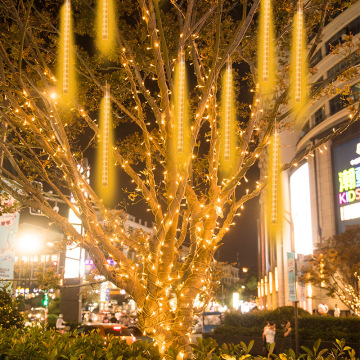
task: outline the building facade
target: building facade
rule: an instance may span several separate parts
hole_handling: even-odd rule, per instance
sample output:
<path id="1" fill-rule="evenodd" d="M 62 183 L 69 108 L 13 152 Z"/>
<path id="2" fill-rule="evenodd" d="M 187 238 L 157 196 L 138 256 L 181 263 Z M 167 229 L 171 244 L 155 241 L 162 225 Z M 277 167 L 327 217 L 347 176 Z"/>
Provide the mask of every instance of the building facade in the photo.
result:
<path id="1" fill-rule="evenodd" d="M 292 293 L 291 264 L 288 253 L 294 252 L 298 255 L 310 256 L 327 238 L 344 231 L 347 225 L 360 224 L 360 127 L 358 121 L 347 127 L 352 113 L 359 106 L 360 90 L 360 80 L 359 73 L 360 55 L 357 49 L 360 43 L 360 3 L 359 1 L 340 14 L 325 27 L 321 40 L 316 49 L 310 65 L 314 70 L 309 80 L 315 99 L 309 102 L 296 121 L 296 130 L 288 130 L 280 132 L 282 163 L 286 164 L 295 159 L 301 159 L 294 167 L 282 172 L 281 179 L 282 216 L 280 229 L 275 236 L 268 230 L 267 199 L 265 191 L 260 197 L 261 211 L 259 223 L 259 281 L 258 292 L 261 308 L 272 309 L 279 306 L 292 305 Z M 312 313 L 325 303 L 331 312 L 336 304 L 341 305 L 338 300 L 327 298 L 325 289 L 317 289 L 308 284 L 298 288 L 298 298 L 300 306 Z M 306 154 L 311 148 L 339 127 L 345 128 L 341 134 L 330 140 L 311 153 Z M 267 172 L 267 159 L 264 155 L 259 164 L 261 175 L 264 179 Z M 334 91 L 325 91 L 325 87 L 320 87 L 324 81 L 333 87 Z M 348 46 L 333 51 L 336 47 L 346 42 Z M 344 71 L 353 76 L 338 78 Z M 346 90 L 346 94 L 340 94 L 335 88 Z"/>

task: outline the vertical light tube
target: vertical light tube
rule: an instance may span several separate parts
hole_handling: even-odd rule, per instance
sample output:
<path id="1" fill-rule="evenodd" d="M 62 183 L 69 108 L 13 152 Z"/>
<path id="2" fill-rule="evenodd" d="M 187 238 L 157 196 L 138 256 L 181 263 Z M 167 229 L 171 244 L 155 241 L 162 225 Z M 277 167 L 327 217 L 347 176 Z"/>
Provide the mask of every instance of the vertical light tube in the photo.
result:
<path id="1" fill-rule="evenodd" d="M 105 88 L 104 105 L 104 115 L 103 128 L 103 132 L 102 147 L 103 145 L 102 154 L 102 187 L 108 187 L 109 183 L 109 144 L 110 138 L 109 140 L 110 134 L 110 87 L 107 83 Z"/>
<path id="2" fill-rule="evenodd" d="M 278 184 L 278 177 L 279 155 L 279 138 L 275 123 L 275 127 L 273 139 L 273 147 L 271 177 L 272 177 L 271 182 L 272 187 L 271 188 L 271 224 L 276 225 L 278 221 Z"/>
<path id="3" fill-rule="evenodd" d="M 297 104 L 301 103 L 302 97 L 302 61 L 303 53 L 302 55 L 303 47 L 303 5 L 301 0 L 299 0 L 298 3 L 296 27 L 296 43 L 295 47 L 296 51 L 295 68 L 295 103 Z"/>
<path id="4" fill-rule="evenodd" d="M 270 30 L 271 12 L 270 14 L 271 9 L 271 5 L 270 0 L 264 0 L 264 26 L 263 53 L 263 81 L 265 82 L 269 81 L 270 56 Z"/>
<path id="5" fill-rule="evenodd" d="M 225 116 L 224 123 L 224 160 L 229 162 L 231 153 L 231 118 L 232 114 L 231 109 L 232 101 L 231 97 L 232 89 L 232 67 L 228 58 L 226 71 L 225 90 L 225 110 L 224 118 Z"/>
<path id="6" fill-rule="evenodd" d="M 103 0 L 102 7 L 102 39 L 104 40 L 108 40 L 109 36 L 109 0 Z"/>
<path id="7" fill-rule="evenodd" d="M 179 71 L 179 82 L 178 95 L 178 99 L 177 130 L 177 153 L 184 153 L 184 132 L 185 100 L 185 55 L 182 47 L 180 52 Z"/>
<path id="8" fill-rule="evenodd" d="M 71 9 L 70 0 L 66 0 L 65 4 L 64 13 L 64 37 L 63 60 L 63 88 L 62 90 L 64 95 L 69 94 L 70 90 L 70 54 L 71 32 Z"/>

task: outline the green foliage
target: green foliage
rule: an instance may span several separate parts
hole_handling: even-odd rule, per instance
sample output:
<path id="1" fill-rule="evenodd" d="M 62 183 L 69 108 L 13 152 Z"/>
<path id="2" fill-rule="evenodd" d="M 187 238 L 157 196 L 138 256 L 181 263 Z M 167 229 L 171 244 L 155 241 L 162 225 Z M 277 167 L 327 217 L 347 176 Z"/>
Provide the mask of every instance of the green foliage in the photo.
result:
<path id="1" fill-rule="evenodd" d="M 125 341 L 111 335 L 105 340 L 97 331 L 87 335 L 79 335 L 75 331 L 63 334 L 50 329 L 34 327 L 22 329 L 0 329 L 0 360 L 11 359 L 27 360 L 34 359 L 63 359 L 74 360 L 83 359 L 116 360 L 176 360 L 181 358 L 179 349 L 169 348 L 166 354 L 160 355 L 158 348 L 152 343 L 138 341 L 128 346 Z M 193 352 L 193 359 L 200 360 L 240 360 L 267 359 L 260 356 L 255 357 L 249 354 L 254 342 L 252 341 L 247 345 L 242 342 L 238 344 L 224 344 L 220 347 L 213 338 L 201 339 L 197 338 L 197 344 L 191 344 Z M 320 351 L 320 340 L 316 341 L 312 348 L 302 347 L 302 352 L 297 360 L 356 360 L 355 351 L 346 345 L 344 339 L 335 341 L 333 348 L 329 351 L 325 349 Z M 287 354 L 271 355 L 274 360 L 293 360 L 297 358 L 291 349 Z"/>
<path id="2" fill-rule="evenodd" d="M 11 291 L 9 290 L 8 285 L 2 285 L 0 288 L 0 325 L 4 328 L 19 327 L 23 326 L 23 317 L 18 308 L 18 303 L 12 299 L 11 295 Z"/>
<path id="3" fill-rule="evenodd" d="M 49 314 L 47 320 L 47 324 L 49 328 L 51 328 L 55 329 L 56 325 L 56 322 L 58 318 L 58 316 L 54 314 Z"/>
<path id="4" fill-rule="evenodd" d="M 305 340 L 315 340 L 320 338 L 325 341 L 330 341 L 336 338 L 344 338 L 349 342 L 358 342 L 360 335 L 360 319 L 356 317 L 342 318 L 338 318 L 327 316 L 312 316 L 303 309 L 299 309 L 299 338 Z M 215 333 L 219 334 L 234 335 L 261 336 L 266 321 L 275 322 L 277 325 L 277 336 L 282 336 L 281 328 L 281 324 L 285 324 L 289 320 L 294 328 L 294 308 L 290 306 L 284 306 L 271 311 L 257 311 L 245 314 L 231 313 L 225 316 L 224 325 L 215 329 Z"/>

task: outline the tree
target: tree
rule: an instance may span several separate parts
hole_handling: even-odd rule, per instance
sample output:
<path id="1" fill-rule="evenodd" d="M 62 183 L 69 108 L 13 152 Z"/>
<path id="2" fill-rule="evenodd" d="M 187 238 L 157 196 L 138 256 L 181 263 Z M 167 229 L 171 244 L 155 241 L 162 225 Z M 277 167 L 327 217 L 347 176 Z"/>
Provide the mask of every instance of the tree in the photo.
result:
<path id="1" fill-rule="evenodd" d="M 160 344 L 163 351 L 172 346 L 190 353 L 188 337 L 192 323 L 195 299 L 209 299 L 212 290 L 214 254 L 245 202 L 258 195 L 265 184 L 247 184 L 246 174 L 267 146 L 276 123 L 284 127 L 292 110 L 288 105 L 288 75 L 292 20 L 296 5 L 291 1 L 275 1 L 274 11 L 277 50 L 280 58 L 276 72 L 279 81 L 266 94 L 256 86 L 260 78 L 256 68 L 259 0 L 235 2 L 226 0 L 198 1 L 119 1 L 116 9 L 110 9 L 109 14 L 116 16 L 116 29 L 110 26 L 109 35 L 116 35 L 114 45 L 106 48 L 107 57 L 98 51 L 102 40 L 95 40 L 95 14 L 99 12 L 92 2 L 79 0 L 72 1 L 73 26 L 78 42 L 75 53 L 77 86 L 73 83 L 75 71 L 56 72 L 56 67 L 64 67 L 65 60 L 59 64 L 57 46 L 64 47 L 72 54 L 71 37 L 59 36 L 59 2 L 4 0 L 1 4 L 2 29 L 0 43 L 0 76 L 2 95 L 0 114 L 4 126 L 0 144 L 2 158 L 0 188 L 26 206 L 38 209 L 68 235 L 68 241 L 78 243 L 87 250 L 100 274 L 120 288 L 125 289 L 137 303 L 140 326 Z M 133 185 L 129 198 L 146 206 L 153 216 L 154 234 L 127 234 L 123 229 L 124 217 L 108 205 L 121 185 L 113 180 L 116 173 L 111 166 L 113 161 L 121 172 L 121 178 L 129 177 Z M 315 36 L 308 57 L 312 57 L 325 23 L 335 10 L 339 11 L 352 2 L 312 0 L 306 4 L 305 12 L 308 30 Z M 107 155 L 103 121 L 95 120 L 103 93 L 112 104 L 113 127 L 125 129 Z M 98 184 L 88 184 L 82 160 L 92 146 L 102 150 L 104 177 Z M 231 146 L 224 140 L 225 127 L 219 120 L 232 93 L 244 93 L 243 86 L 249 95 L 234 100 L 239 120 L 228 130 Z M 80 234 L 70 222 L 55 209 L 54 202 L 69 207 L 81 220 L 85 235 Z M 234 92 L 220 81 L 225 68 L 233 62 Z M 353 108 L 351 120 L 337 129 L 324 142 L 342 131 L 359 117 Z M 189 252 L 184 261 L 179 260 L 179 248 L 185 244 L 189 244 Z M 136 251 L 138 261 L 134 262 L 125 256 L 124 249 Z M 184 71 L 188 73 L 188 87 L 181 83 Z M 107 257 L 114 259 L 118 266 L 108 267 Z M 326 81 L 317 88 L 317 94 L 329 85 Z M 220 96 L 221 89 L 228 89 L 225 95 Z M 43 183 L 44 189 L 39 188 L 36 181 Z M 59 82 L 62 87 L 62 97 L 59 92 Z M 321 145 L 321 140 L 309 152 Z"/>
<path id="2" fill-rule="evenodd" d="M 0 326 L 6 329 L 13 327 L 17 327 L 19 328 L 23 326 L 23 317 L 18 308 L 18 303 L 12 299 L 11 295 L 11 291 L 7 285 L 1 285 L 0 288 Z"/>
<path id="3" fill-rule="evenodd" d="M 359 290 L 360 278 L 360 226 L 356 225 L 347 227 L 345 232 L 334 236 L 324 242 L 322 246 L 317 251 L 305 272 L 304 277 L 305 281 L 311 281 L 314 285 L 325 288 L 328 292 L 328 295 L 337 298 L 357 315 L 360 316 L 360 294 Z"/>

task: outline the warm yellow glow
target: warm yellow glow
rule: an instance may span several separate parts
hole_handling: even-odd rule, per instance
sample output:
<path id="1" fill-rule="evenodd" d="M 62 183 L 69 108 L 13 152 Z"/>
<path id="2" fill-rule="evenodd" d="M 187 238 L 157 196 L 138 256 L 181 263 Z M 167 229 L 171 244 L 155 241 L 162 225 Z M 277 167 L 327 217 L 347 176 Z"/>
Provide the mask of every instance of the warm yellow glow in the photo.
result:
<path id="1" fill-rule="evenodd" d="M 261 297 L 265 296 L 264 295 L 264 281 L 265 280 L 261 279 L 260 284 L 261 293 Z"/>
<path id="2" fill-rule="evenodd" d="M 312 287 L 311 283 L 309 283 L 306 285 L 307 289 L 307 295 L 309 298 L 313 298 L 312 297 L 313 294 Z"/>
<path id="3" fill-rule="evenodd" d="M 258 282 L 258 297 L 260 298 L 262 296 L 261 293 L 261 284 L 262 283 Z"/>
<path id="4" fill-rule="evenodd" d="M 102 39 L 104 40 L 108 40 L 109 34 L 109 0 L 103 0 L 102 13 Z"/>
<path id="5" fill-rule="evenodd" d="M 266 95 L 270 95 L 274 92 L 275 78 L 275 51 L 273 29 L 273 22 L 271 6 L 271 0 L 261 0 L 260 19 L 260 25 L 258 35 L 258 62 L 259 84 L 260 92 L 262 96 Z"/>
<path id="6" fill-rule="evenodd" d="M 66 0 L 61 10 L 60 19 L 60 30 L 59 53 L 59 61 L 57 69 L 58 76 L 57 87 L 57 91 L 56 91 L 60 98 L 59 100 L 64 104 L 72 105 L 76 95 L 76 79 L 75 64 L 74 43 L 72 29 L 71 6 L 70 0 Z"/>
<path id="7" fill-rule="evenodd" d="M 181 49 L 180 53 L 179 66 L 178 100 L 177 117 L 177 149 L 178 153 L 184 153 L 184 129 L 185 95 L 185 58 L 184 51 Z"/>
<path id="8" fill-rule="evenodd" d="M 222 81 L 221 107 L 220 120 L 220 129 L 221 147 L 220 158 L 221 172 L 224 177 L 230 177 L 233 171 L 236 161 L 236 130 L 235 125 L 236 121 L 235 106 L 234 100 L 235 101 L 233 81 L 233 71 L 230 60 L 228 58 Z"/>
<path id="9" fill-rule="evenodd" d="M 269 81 L 269 70 L 270 48 L 270 17 L 271 11 L 270 4 L 270 0 L 265 0 L 263 1 L 264 5 L 263 9 L 264 13 L 263 19 L 264 23 L 264 30 L 263 34 L 264 38 L 262 49 L 263 47 L 263 81 L 265 82 Z"/>
<path id="10" fill-rule="evenodd" d="M 275 128 L 273 139 L 274 145 L 273 143 L 272 166 L 271 173 L 272 177 L 271 182 L 271 223 L 273 224 L 277 224 L 278 216 L 278 180 L 279 174 L 278 170 L 279 164 L 279 144 L 278 135 L 276 130 Z"/>
<path id="11" fill-rule="evenodd" d="M 225 113 L 224 144 L 224 161 L 230 161 L 231 147 L 231 138 L 230 134 L 231 128 L 231 118 L 232 108 L 231 104 L 232 100 L 231 92 L 232 88 L 232 69 L 229 59 L 227 62 L 226 74 L 225 85 Z"/>
<path id="12" fill-rule="evenodd" d="M 275 286 L 275 291 L 278 292 L 279 288 L 278 270 L 278 269 L 276 266 L 274 270 Z"/>
<path id="13" fill-rule="evenodd" d="M 272 272 L 269 272 L 269 293 L 272 294 L 273 290 L 273 277 Z"/>
<path id="14" fill-rule="evenodd" d="M 267 218 L 269 219 L 268 226 L 270 233 L 275 236 L 280 229 L 281 229 L 283 216 L 282 217 L 281 186 L 281 170 L 280 147 L 280 137 L 275 125 L 274 135 L 273 133 L 270 141 L 268 157 L 269 162 L 268 165 L 268 179 L 267 202 Z"/>
<path id="15" fill-rule="evenodd" d="M 295 72 L 295 103 L 301 103 L 302 77 L 302 52 L 303 24 L 303 11 L 301 1 L 299 1 L 298 4 L 297 18 L 296 37 L 296 49 Z"/>
<path id="16" fill-rule="evenodd" d="M 110 89 L 109 85 L 106 85 L 103 98 L 101 102 L 100 111 L 100 121 L 99 125 L 100 129 L 100 134 L 99 138 L 100 142 L 99 150 L 97 154 L 97 159 L 96 166 L 99 175 L 96 179 L 96 186 L 98 195 L 103 199 L 104 203 L 108 206 L 114 205 L 114 195 L 116 180 L 115 163 L 114 165 L 113 150 L 114 142 L 112 128 L 113 127 L 112 122 Z"/>
<path id="17" fill-rule="evenodd" d="M 70 82 L 70 46 L 71 32 L 70 34 L 71 28 L 71 9 L 70 0 L 66 0 L 64 7 L 64 30 L 63 37 L 64 41 L 63 64 L 63 94 L 69 94 Z"/>
<path id="18" fill-rule="evenodd" d="M 303 5 L 302 0 L 299 0 L 297 12 L 294 18 L 293 36 L 291 54 L 291 73 L 290 71 L 291 83 L 290 92 L 291 104 L 298 113 L 306 105 L 308 88 L 307 85 L 307 73 L 308 69 L 307 64 L 306 37 L 304 26 Z"/>
<path id="19" fill-rule="evenodd" d="M 264 278 L 264 283 L 265 295 L 268 295 L 268 280 L 266 275 Z"/>
<path id="20" fill-rule="evenodd" d="M 108 55 L 116 48 L 115 44 L 116 26 L 116 20 L 115 16 L 116 12 L 115 7 L 114 0 L 98 0 L 97 4 L 96 15 L 96 43 L 97 45 L 103 53 Z"/>
<path id="21" fill-rule="evenodd" d="M 174 133 L 173 140 L 169 149 L 172 158 L 176 159 L 177 166 L 183 168 L 188 164 L 190 154 L 189 151 L 189 142 L 190 136 L 188 108 L 189 107 L 188 102 L 186 72 L 185 52 L 182 48 L 179 54 L 177 63 L 175 67 L 175 76 L 173 100 L 173 111 L 174 123 L 173 129 Z"/>
<path id="22" fill-rule="evenodd" d="M 110 127 L 109 129 L 110 123 L 110 87 L 107 83 L 105 90 L 104 103 L 104 115 L 103 130 L 102 155 L 103 159 L 102 168 L 102 187 L 108 187 L 109 183 L 109 143 Z"/>

